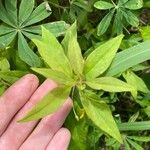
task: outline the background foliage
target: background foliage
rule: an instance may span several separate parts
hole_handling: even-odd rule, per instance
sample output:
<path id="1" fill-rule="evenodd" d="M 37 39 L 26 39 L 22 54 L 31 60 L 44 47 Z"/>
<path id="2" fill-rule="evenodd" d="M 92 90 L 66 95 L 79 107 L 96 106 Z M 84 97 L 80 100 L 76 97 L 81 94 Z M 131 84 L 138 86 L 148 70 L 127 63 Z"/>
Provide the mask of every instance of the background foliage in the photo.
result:
<path id="1" fill-rule="evenodd" d="M 65 124 L 70 130 L 72 134 L 72 139 L 69 150 L 96 150 L 101 149 L 128 150 L 133 149 L 142 150 L 146 150 L 150 149 L 150 131 L 150 123 L 149 119 L 150 115 L 150 33 L 150 4 L 149 0 L 74 0 L 17 0 L 0 0 L 0 95 L 12 84 L 22 76 L 28 73 L 34 73 L 39 77 L 41 82 L 45 79 L 43 76 L 54 79 L 58 82 L 66 84 L 72 83 L 72 76 L 62 73 L 63 69 L 53 63 L 51 56 L 60 48 L 62 43 L 64 51 L 57 59 L 67 62 L 66 55 L 71 63 L 71 69 L 73 70 L 75 79 L 81 75 L 83 70 L 82 61 L 85 60 L 86 64 L 83 74 L 87 80 L 87 84 L 86 91 L 83 84 L 69 87 L 61 87 L 48 96 L 57 99 L 57 103 L 53 103 L 48 109 L 54 112 L 56 105 L 58 108 L 70 92 L 74 103 L 74 107 Z M 49 37 L 41 42 L 45 43 L 42 47 L 37 43 L 45 33 Z M 124 34 L 123 40 L 116 46 L 119 39 L 115 40 L 116 35 Z M 39 116 L 37 114 L 30 120 L 46 115 L 43 110 Z M 91 69 L 92 62 L 98 66 L 89 72 L 86 70 Z M 68 28 L 77 20 L 77 27 Z M 62 97 L 57 97 L 58 93 L 63 92 Z M 50 49 L 47 42 L 48 38 L 51 45 Z M 127 85 L 131 86 L 136 90 L 131 90 Z M 45 102 L 49 104 L 49 99 L 45 98 Z M 102 119 L 109 115 L 110 119 Z M 57 45 L 58 49 L 51 49 L 56 46 Z M 41 24 L 43 27 L 43 32 L 41 29 Z M 74 60 L 71 59 L 73 54 Z M 113 79 L 116 81 L 114 85 Z M 111 55 L 112 59 L 109 61 Z M 43 70 L 38 69 L 43 68 Z"/>

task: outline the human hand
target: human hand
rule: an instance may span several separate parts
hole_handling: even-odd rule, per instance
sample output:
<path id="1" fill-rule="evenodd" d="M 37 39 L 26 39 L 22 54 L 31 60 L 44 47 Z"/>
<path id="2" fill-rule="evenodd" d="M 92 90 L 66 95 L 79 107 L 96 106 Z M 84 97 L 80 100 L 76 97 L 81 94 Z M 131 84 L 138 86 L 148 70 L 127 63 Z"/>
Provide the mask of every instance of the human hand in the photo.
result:
<path id="1" fill-rule="evenodd" d="M 53 81 L 47 80 L 38 88 L 38 81 L 37 77 L 31 74 L 28 74 L 22 78 L 10 87 L 0 98 L 0 150 L 38 150 L 67 150 L 68 145 L 70 140 L 70 132 L 66 129 L 62 127 L 64 121 L 71 109 L 72 105 L 72 101 L 68 98 L 62 107 L 56 112 L 39 121 L 34 121 L 26 123 L 18 123 L 17 121 L 21 118 L 45 95 L 51 90 L 57 86 Z"/>

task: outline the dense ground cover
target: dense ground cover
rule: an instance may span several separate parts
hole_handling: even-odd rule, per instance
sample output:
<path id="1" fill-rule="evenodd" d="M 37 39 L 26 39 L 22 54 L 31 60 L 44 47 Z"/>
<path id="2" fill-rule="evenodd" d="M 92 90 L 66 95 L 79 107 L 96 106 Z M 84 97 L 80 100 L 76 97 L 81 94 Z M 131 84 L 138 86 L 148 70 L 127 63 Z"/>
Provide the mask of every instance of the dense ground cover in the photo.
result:
<path id="1" fill-rule="evenodd" d="M 41 84 L 46 78 L 50 78 L 58 83 L 58 87 L 42 99 L 31 112 L 20 121 L 24 122 L 41 118 L 57 110 L 64 102 L 69 95 L 72 99 L 74 104 L 73 109 L 64 125 L 71 130 L 72 136 L 71 143 L 69 149 L 72 150 L 99 150 L 97 149 L 116 150 L 122 149 L 128 150 L 132 149 L 141 150 L 146 150 L 150 149 L 150 131 L 150 62 L 150 4 L 149 0 L 55 0 L 0 0 L 0 95 L 12 84 L 22 76 L 28 73 L 34 73 L 39 77 Z"/>

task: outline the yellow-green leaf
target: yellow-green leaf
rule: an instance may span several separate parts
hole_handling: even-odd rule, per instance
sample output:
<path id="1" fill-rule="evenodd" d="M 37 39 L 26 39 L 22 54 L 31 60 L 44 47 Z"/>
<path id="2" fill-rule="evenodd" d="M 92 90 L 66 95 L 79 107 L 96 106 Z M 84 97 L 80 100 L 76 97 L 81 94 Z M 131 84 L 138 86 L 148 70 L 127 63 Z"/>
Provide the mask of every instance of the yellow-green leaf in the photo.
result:
<path id="1" fill-rule="evenodd" d="M 84 60 L 82 56 L 81 50 L 79 44 L 77 40 L 77 30 L 76 21 L 68 30 L 66 33 L 66 34 L 63 41 L 62 40 L 62 44 L 66 52 L 72 68 L 75 74 L 80 75 L 82 74 L 83 70 Z"/>
<path id="2" fill-rule="evenodd" d="M 129 84 L 135 88 L 137 90 L 135 91 L 140 91 L 144 93 L 148 93 L 149 91 L 149 90 L 143 80 L 134 73 L 131 71 L 129 71 L 123 74 L 123 75 L 128 84 Z M 132 93 L 133 97 L 135 97 L 136 99 L 137 94 L 137 92 L 136 94 L 133 90 Z"/>
<path id="3" fill-rule="evenodd" d="M 122 34 L 118 36 L 101 45 L 92 52 L 88 57 L 85 62 L 84 73 L 85 74 L 87 78 L 95 78 L 102 74 L 103 73 L 107 70 L 116 54 L 117 50 L 118 50 L 122 40 L 124 36 Z"/>
<path id="4" fill-rule="evenodd" d="M 57 88 L 56 88 L 52 91 L 50 92 L 35 106 L 34 107 L 26 116 L 19 121 L 20 122 L 25 122 L 39 119 L 44 117 L 52 113 L 53 113 L 59 109 L 64 103 L 68 97 L 71 89 L 70 87 L 59 87 Z"/>
<path id="5" fill-rule="evenodd" d="M 58 83 L 68 85 L 73 85 L 74 81 L 74 80 L 70 78 L 63 73 L 55 70 L 53 70 L 49 68 L 48 69 L 46 68 L 32 68 L 32 70 L 42 75 L 47 78 L 51 79 L 57 82 Z"/>
<path id="6" fill-rule="evenodd" d="M 87 95 L 87 91 L 86 93 L 81 93 L 81 98 L 82 104 L 85 110 L 88 117 L 92 120 L 94 124 L 100 128 L 102 130 L 114 138 L 121 143 L 122 143 L 122 139 L 120 133 L 116 124 L 111 113 L 109 106 L 103 101 L 98 98 L 96 99 L 95 100 L 96 96 L 93 97 L 89 95 Z"/>
<path id="7" fill-rule="evenodd" d="M 116 78 L 112 77 L 100 77 L 102 78 L 91 79 L 93 80 L 86 81 L 86 84 L 90 87 L 94 89 L 107 91 L 110 92 L 118 92 L 131 91 L 135 90 L 134 87 L 133 87 L 130 85 Z"/>
<path id="8" fill-rule="evenodd" d="M 53 34 L 49 32 L 46 28 L 42 27 L 42 39 L 40 40 L 34 39 L 33 42 L 37 45 L 39 52 L 43 59 L 51 68 L 51 69 L 56 70 L 62 72 L 68 76 L 70 77 L 72 76 L 72 72 L 71 67 L 69 61 L 65 55 L 63 49 L 61 45 Z"/>

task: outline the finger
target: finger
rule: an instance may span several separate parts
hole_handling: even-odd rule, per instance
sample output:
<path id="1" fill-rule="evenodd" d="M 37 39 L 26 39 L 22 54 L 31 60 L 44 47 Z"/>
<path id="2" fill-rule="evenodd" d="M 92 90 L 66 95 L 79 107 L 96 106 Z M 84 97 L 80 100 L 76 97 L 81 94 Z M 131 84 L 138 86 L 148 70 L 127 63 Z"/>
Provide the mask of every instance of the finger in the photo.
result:
<path id="1" fill-rule="evenodd" d="M 42 150 L 46 149 L 46 147 L 56 132 L 60 129 L 64 122 L 72 107 L 72 100 L 70 99 L 68 99 L 64 104 L 58 111 L 51 115 L 41 120 L 41 121 L 30 136 L 29 137 L 24 143 L 19 150 L 24 150 L 31 149 Z"/>
<path id="2" fill-rule="evenodd" d="M 38 81 L 37 77 L 31 74 L 29 74 L 23 77 L 14 84 L 4 93 L 2 97 L 0 97 L 0 135 L 2 134 L 13 117 L 17 112 L 29 99 L 33 93 L 36 89 L 38 85 Z"/>
<path id="3" fill-rule="evenodd" d="M 47 149 L 45 150 L 67 150 L 70 142 L 71 135 L 69 130 L 64 128 L 61 128 L 55 135 L 52 140 L 47 147 Z"/>
<path id="4" fill-rule="evenodd" d="M 32 131 L 38 122 L 39 121 L 34 121 L 26 123 L 17 123 L 17 121 L 25 115 L 40 99 L 47 93 L 55 87 L 56 87 L 56 84 L 52 81 L 47 80 L 38 88 L 31 98 L 18 114 L 15 117 L 8 127 L 6 131 L 4 133 L 0 139 L 0 149 L 6 148 L 4 149 L 7 150 L 14 150 L 18 149 L 25 140 L 29 135 Z"/>

